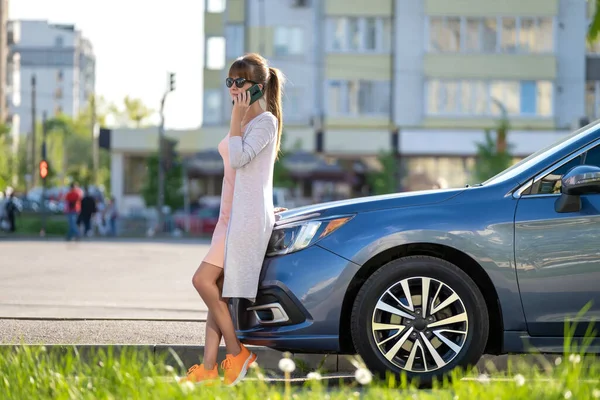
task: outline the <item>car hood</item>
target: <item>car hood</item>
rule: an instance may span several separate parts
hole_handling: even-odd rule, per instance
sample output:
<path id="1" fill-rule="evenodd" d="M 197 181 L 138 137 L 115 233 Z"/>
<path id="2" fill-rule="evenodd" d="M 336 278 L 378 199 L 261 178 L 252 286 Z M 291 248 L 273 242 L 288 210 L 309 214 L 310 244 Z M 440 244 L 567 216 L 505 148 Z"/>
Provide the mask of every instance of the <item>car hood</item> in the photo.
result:
<path id="1" fill-rule="evenodd" d="M 358 198 L 322 203 L 300 207 L 288 210 L 279 214 L 278 220 L 278 224 L 283 223 L 290 219 L 296 220 L 304 217 L 308 218 L 314 214 L 318 214 L 323 217 L 342 214 L 347 214 L 402 207 L 419 206 L 442 202 L 456 196 L 466 190 L 465 188 L 457 188 L 455 189 L 442 189 L 422 191 L 407 192 Z"/>

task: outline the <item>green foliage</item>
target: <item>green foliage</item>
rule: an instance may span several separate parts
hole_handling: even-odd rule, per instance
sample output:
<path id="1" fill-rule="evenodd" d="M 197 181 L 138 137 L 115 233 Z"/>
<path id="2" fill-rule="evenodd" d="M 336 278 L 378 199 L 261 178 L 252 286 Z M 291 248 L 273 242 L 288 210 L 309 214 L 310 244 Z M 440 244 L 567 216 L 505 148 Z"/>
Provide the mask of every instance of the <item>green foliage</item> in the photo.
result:
<path id="1" fill-rule="evenodd" d="M 279 187 L 290 188 L 294 186 L 293 180 L 291 179 L 288 171 L 284 165 L 285 159 L 289 152 L 290 151 L 285 150 L 285 143 L 287 139 L 284 131 L 281 138 L 279 158 L 276 161 L 274 166 L 273 185 L 275 187 Z M 297 142 L 295 144 L 295 148 L 298 148 L 302 145 Z"/>
<path id="2" fill-rule="evenodd" d="M 81 112 L 78 116 L 72 118 L 63 114 L 49 117 L 47 121 L 47 160 L 49 164 L 48 186 L 63 186 L 74 180 L 84 184 L 90 184 L 95 183 L 105 188 L 106 194 L 110 196 L 110 155 L 108 151 L 99 148 L 99 162 L 97 176 L 93 177 L 93 161 L 92 134 L 95 108 L 95 121 L 101 126 L 106 126 L 107 116 L 112 112 L 118 112 L 122 114 L 129 115 L 138 126 L 154 112 L 142 104 L 140 100 L 126 97 L 125 102 L 125 111 L 120 111 L 113 105 L 108 104 L 104 98 L 92 96 L 88 105 Z M 25 134 L 21 136 L 16 154 L 12 155 L 12 145 L 8 136 L 3 134 L 8 128 L 0 124 L 0 190 L 11 182 L 14 174 L 17 179 L 16 190 L 24 192 L 26 188 L 25 175 L 33 173 L 31 163 L 27 164 L 27 142 Z M 40 117 L 37 127 L 36 137 L 35 162 L 36 167 L 41 157 L 41 147 L 43 139 L 43 128 Z M 36 184 L 41 184 L 35 169 Z"/>
<path id="3" fill-rule="evenodd" d="M 590 24 L 589 24 L 587 36 L 587 40 L 591 43 L 595 42 L 597 40 L 600 33 L 600 0 L 587 0 L 587 2 L 591 2 L 595 3 L 595 10 L 594 15 Z"/>
<path id="4" fill-rule="evenodd" d="M 141 99 L 125 96 L 122 106 L 111 104 L 108 108 L 109 113 L 114 117 L 117 126 L 132 126 L 138 128 L 145 126 L 147 121 L 156 112 L 144 104 Z"/>
<path id="5" fill-rule="evenodd" d="M 367 174 L 367 183 L 371 186 L 373 194 L 376 195 L 394 193 L 397 191 L 397 173 L 398 163 L 396 158 L 394 152 L 380 152 L 378 159 L 384 168 L 378 172 L 371 172 Z"/>
<path id="6" fill-rule="evenodd" d="M 180 164 L 180 160 L 176 160 L 176 165 L 165 173 L 164 200 L 164 205 L 169 206 L 173 210 L 179 209 L 183 207 L 184 201 L 182 189 L 183 184 L 182 177 L 182 168 Z M 143 186 L 141 193 L 147 207 L 156 207 L 158 203 L 158 154 L 153 154 L 147 158 L 147 179 Z"/>
<path id="7" fill-rule="evenodd" d="M 0 125 L 0 191 L 4 191 L 11 181 L 13 168 L 13 162 L 11 141 L 7 132 L 3 132 L 4 125 Z"/>
<path id="8" fill-rule="evenodd" d="M 38 213 L 31 214 L 26 213 L 18 215 L 16 221 L 16 233 L 28 235 L 38 235 L 42 228 L 42 216 Z M 68 230 L 68 223 L 66 217 L 63 215 L 47 215 L 46 220 L 45 231 L 46 235 L 56 235 L 65 236 Z"/>
<path id="9" fill-rule="evenodd" d="M 484 143 L 477 143 L 477 160 L 473 175 L 474 183 L 481 183 L 501 172 L 510 166 L 512 162 L 512 156 L 510 153 L 511 145 L 507 144 L 507 135 L 509 128 L 508 120 L 504 119 L 500 121 L 496 130 L 497 134 L 494 140 L 490 131 L 486 130 Z"/>

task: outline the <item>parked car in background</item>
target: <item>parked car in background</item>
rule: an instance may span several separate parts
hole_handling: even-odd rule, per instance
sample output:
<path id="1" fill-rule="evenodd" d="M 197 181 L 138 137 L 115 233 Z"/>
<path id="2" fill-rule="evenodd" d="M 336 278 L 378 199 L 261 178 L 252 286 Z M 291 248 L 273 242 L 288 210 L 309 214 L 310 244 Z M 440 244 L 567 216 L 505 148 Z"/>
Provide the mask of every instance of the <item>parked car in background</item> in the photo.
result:
<path id="1" fill-rule="evenodd" d="M 220 207 L 216 206 L 207 206 L 195 209 L 188 217 L 183 213 L 177 213 L 173 216 L 176 228 L 185 231 L 186 229 L 186 218 L 189 218 L 189 233 L 195 235 L 208 235 L 212 234 L 217 224 L 220 211 Z"/>
<path id="2" fill-rule="evenodd" d="M 591 302 L 586 314 L 579 317 L 573 342 L 581 342 L 588 325 L 600 316 L 600 120 L 537 152 L 483 183 L 470 187 L 399 193 L 312 205 L 283 212 L 273 232 L 262 270 L 256 302 L 234 298 L 231 305 L 237 333 L 244 343 L 303 353 L 360 354 L 369 368 L 382 374 L 403 372 L 425 384 L 449 374 L 454 368 L 474 365 L 484 353 L 495 354 L 530 352 L 560 353 L 564 351 L 564 324 Z M 588 352 L 600 353 L 600 338 L 592 338 Z"/>

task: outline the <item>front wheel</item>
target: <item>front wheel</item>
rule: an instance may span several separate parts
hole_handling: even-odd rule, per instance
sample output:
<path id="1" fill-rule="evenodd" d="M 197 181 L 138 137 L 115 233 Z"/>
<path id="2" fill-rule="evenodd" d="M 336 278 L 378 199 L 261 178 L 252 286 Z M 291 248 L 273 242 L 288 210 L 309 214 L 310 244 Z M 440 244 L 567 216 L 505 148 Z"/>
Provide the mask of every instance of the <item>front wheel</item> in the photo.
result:
<path id="1" fill-rule="evenodd" d="M 489 328 L 488 313 L 485 301 L 478 287 L 466 273 L 456 266 L 444 260 L 427 256 L 411 256 L 389 262 L 368 278 L 361 288 L 354 303 L 351 317 L 352 337 L 356 349 L 369 368 L 383 376 L 389 371 L 397 375 L 405 372 L 409 380 L 416 378 L 422 385 L 430 385 L 433 379 L 440 379 L 456 367 L 467 367 L 476 363 L 483 353 L 487 341 Z"/>

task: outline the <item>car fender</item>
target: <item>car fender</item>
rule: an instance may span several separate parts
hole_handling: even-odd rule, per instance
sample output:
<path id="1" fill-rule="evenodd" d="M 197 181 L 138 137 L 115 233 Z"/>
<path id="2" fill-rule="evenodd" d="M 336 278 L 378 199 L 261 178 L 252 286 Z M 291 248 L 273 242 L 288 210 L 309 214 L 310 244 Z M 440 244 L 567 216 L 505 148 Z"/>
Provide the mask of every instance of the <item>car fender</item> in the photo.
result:
<path id="1" fill-rule="evenodd" d="M 398 210 L 377 211 L 358 214 L 338 231 L 320 241 L 319 245 L 362 267 L 375 257 L 391 249 L 412 244 L 431 244 L 449 247 L 459 251 L 472 258 L 483 270 L 495 287 L 503 314 L 503 325 L 505 330 L 526 330 L 526 326 L 517 281 L 514 259 L 514 209 L 516 202 L 506 199 L 488 204 L 469 202 L 444 203 Z"/>

